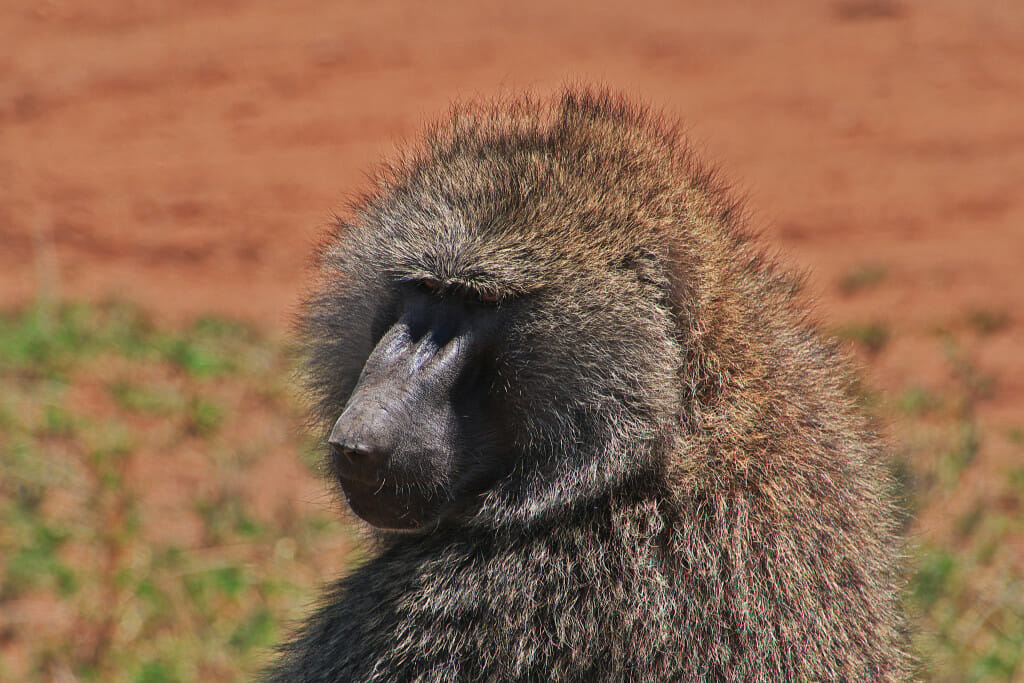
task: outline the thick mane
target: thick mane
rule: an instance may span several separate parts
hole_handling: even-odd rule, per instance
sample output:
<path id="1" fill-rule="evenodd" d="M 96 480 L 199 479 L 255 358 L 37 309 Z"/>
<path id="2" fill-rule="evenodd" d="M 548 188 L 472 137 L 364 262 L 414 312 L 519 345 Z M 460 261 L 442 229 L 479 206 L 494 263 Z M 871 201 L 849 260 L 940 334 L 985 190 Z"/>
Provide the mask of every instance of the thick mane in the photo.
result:
<path id="1" fill-rule="evenodd" d="M 356 473 L 388 493 L 341 485 L 363 519 L 400 523 L 410 508 L 425 511 L 411 534 L 377 529 L 374 555 L 332 590 L 286 651 L 274 680 L 885 680 L 901 680 L 908 668 L 898 604 L 898 549 L 884 447 L 851 397 L 852 374 L 834 344 L 821 336 L 801 292 L 801 278 L 776 265 L 752 235 L 740 203 L 689 147 L 677 124 L 604 90 L 570 89 L 553 98 L 461 104 L 375 177 L 374 186 L 344 217 L 323 248 L 317 289 L 305 305 L 299 332 L 312 411 L 336 461 L 357 452 L 341 432 L 353 401 L 378 424 L 405 413 L 427 436 L 400 429 L 399 447 L 374 470 Z M 479 343 L 461 359 L 473 372 L 418 376 L 432 354 L 449 357 Z M 420 387 L 432 403 L 401 410 Z M 395 389 L 377 393 L 376 376 L 394 377 Z M 351 429 L 363 440 L 373 429 L 357 422 Z M 465 386 L 484 387 L 467 400 L 458 397 Z"/>

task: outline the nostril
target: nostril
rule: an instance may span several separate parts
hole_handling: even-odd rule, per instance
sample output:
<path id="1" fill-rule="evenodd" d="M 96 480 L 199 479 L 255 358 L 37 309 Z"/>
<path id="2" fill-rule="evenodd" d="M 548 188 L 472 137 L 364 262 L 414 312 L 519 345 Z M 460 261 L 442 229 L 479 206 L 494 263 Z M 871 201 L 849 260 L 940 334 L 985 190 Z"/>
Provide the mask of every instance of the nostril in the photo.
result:
<path id="1" fill-rule="evenodd" d="M 367 476 L 375 474 L 382 459 L 379 451 L 363 445 L 344 442 L 330 441 L 331 457 L 334 466 L 351 476 Z"/>
<path id="2" fill-rule="evenodd" d="M 336 443 L 331 443 L 330 446 L 331 450 L 331 454 L 335 461 L 341 461 L 343 460 L 352 461 L 352 450 Z"/>
<path id="3" fill-rule="evenodd" d="M 344 460 L 353 463 L 365 460 L 369 457 L 370 453 L 368 449 L 336 442 L 330 442 L 330 447 L 332 452 L 332 456 L 337 460 Z"/>

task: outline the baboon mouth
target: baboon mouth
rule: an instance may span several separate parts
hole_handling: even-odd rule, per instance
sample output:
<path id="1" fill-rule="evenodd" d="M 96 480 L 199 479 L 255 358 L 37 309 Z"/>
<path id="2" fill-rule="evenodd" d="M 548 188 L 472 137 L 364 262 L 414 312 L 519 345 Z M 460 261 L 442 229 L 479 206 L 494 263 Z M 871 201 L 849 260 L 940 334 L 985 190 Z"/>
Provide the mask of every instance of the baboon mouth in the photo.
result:
<path id="1" fill-rule="evenodd" d="M 341 485 L 346 489 L 350 487 L 361 488 L 378 488 L 387 483 L 386 479 L 382 477 L 372 474 L 365 476 L 361 476 L 348 472 L 343 471 L 335 466 L 334 471 L 335 476 Z"/>
<path id="2" fill-rule="evenodd" d="M 339 475 L 339 481 L 348 503 L 354 513 L 368 523 L 381 529 L 409 530 L 422 527 L 436 517 L 442 505 L 442 501 L 423 494 L 418 487 L 388 482 L 386 478 L 370 481 Z"/>

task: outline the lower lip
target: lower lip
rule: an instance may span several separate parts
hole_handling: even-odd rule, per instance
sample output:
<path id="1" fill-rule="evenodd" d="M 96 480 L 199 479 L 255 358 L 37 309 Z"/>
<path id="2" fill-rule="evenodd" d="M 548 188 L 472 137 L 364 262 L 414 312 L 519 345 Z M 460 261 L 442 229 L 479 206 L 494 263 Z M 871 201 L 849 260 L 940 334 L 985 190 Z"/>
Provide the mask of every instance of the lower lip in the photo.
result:
<path id="1" fill-rule="evenodd" d="M 343 486 L 347 486 L 351 485 L 353 488 L 366 489 L 377 491 L 384 485 L 384 481 L 376 477 L 371 479 L 354 476 L 338 471 L 337 476 Z"/>

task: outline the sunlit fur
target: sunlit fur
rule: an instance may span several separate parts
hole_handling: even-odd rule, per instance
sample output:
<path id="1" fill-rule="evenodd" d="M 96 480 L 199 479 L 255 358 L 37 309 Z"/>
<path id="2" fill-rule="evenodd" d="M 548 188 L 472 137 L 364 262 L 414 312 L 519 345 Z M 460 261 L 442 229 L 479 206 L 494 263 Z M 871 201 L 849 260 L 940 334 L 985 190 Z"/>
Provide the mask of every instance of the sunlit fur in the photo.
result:
<path id="1" fill-rule="evenodd" d="M 323 434 L 340 413 L 376 340 L 393 321 L 403 281 L 418 278 L 460 283 L 496 298 L 510 329 L 494 359 L 492 392 L 512 437 L 514 470 L 458 514 L 415 534 L 376 533 L 370 556 L 326 593 L 322 604 L 284 649 L 271 680 L 449 681 L 456 680 L 892 681 L 905 678 L 908 668 L 897 601 L 899 546 L 895 538 L 885 451 L 858 410 L 845 364 L 808 318 L 798 278 L 776 267 L 746 232 L 742 212 L 669 123 L 604 91 L 569 90 L 551 100 L 458 106 L 413 149 L 379 173 L 372 190 L 355 204 L 322 246 L 320 275 L 303 313 L 304 375 Z"/>

